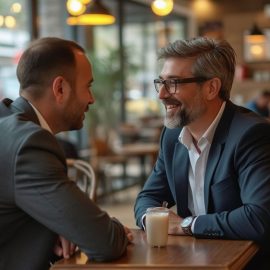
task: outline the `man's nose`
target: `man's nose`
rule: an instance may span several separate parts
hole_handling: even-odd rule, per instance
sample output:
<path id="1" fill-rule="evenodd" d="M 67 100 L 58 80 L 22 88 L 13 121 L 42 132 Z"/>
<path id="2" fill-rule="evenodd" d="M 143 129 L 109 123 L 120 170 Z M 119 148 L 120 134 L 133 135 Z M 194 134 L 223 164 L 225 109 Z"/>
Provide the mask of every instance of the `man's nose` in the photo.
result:
<path id="1" fill-rule="evenodd" d="M 92 92 L 93 91 L 89 91 L 89 99 L 88 103 L 90 104 L 94 104 L 95 100 L 94 96 Z"/>
<path id="2" fill-rule="evenodd" d="M 165 85 L 163 83 L 162 86 L 159 90 L 159 91 L 158 95 L 159 99 L 165 99 L 169 97 L 170 95 L 166 89 Z"/>

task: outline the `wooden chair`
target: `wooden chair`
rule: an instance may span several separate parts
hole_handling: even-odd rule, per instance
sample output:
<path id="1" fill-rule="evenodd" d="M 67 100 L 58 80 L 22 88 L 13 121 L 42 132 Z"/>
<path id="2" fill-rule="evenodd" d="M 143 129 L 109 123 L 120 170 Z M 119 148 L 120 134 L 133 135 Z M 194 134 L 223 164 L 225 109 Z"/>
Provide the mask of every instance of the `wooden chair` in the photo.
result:
<path id="1" fill-rule="evenodd" d="M 96 178 L 95 173 L 91 165 L 87 162 L 83 160 L 77 159 L 67 159 L 68 173 L 69 178 L 70 178 L 73 182 L 74 180 L 81 190 L 88 194 L 90 198 L 94 201 L 96 200 L 96 187 L 97 189 Z"/>
<path id="2" fill-rule="evenodd" d="M 113 187 L 113 181 L 121 179 L 122 185 L 126 185 L 126 173 L 127 157 L 117 153 L 110 146 L 106 141 L 106 140 L 98 138 L 94 138 L 91 143 L 94 155 L 91 158 L 91 163 L 100 182 L 99 181 L 100 188 L 98 196 L 106 196 L 111 194 L 115 191 Z M 112 172 L 115 167 L 120 167 L 116 174 Z"/>

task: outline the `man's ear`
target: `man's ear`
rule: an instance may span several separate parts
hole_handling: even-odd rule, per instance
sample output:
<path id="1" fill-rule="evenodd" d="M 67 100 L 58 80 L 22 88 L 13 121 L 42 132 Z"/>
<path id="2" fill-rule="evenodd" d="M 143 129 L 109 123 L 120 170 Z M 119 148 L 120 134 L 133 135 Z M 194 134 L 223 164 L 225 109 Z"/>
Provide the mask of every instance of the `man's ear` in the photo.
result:
<path id="1" fill-rule="evenodd" d="M 207 98 L 208 100 L 212 100 L 217 97 L 221 88 L 221 82 L 219 78 L 215 77 L 208 81 L 208 87 Z"/>
<path id="2" fill-rule="evenodd" d="M 66 95 L 69 91 L 70 87 L 69 83 L 66 80 L 66 79 L 61 76 L 57 76 L 53 81 L 52 90 L 53 90 L 53 94 L 57 103 L 63 103 L 64 100 Z"/>

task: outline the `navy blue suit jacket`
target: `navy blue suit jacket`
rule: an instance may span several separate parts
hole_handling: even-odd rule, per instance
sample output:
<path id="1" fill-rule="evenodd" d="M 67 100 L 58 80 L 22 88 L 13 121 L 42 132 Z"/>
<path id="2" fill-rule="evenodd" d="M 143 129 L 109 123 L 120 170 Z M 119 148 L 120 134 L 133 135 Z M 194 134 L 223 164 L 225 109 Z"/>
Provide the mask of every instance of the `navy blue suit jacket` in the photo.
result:
<path id="1" fill-rule="evenodd" d="M 197 218 L 194 229 L 194 236 L 202 238 L 249 239 L 262 243 L 269 243 L 270 239 L 270 125 L 265 120 L 246 109 L 227 102 L 224 112 L 216 130 L 210 150 L 206 169 L 204 191 L 206 215 L 202 215 Z M 191 215 L 188 206 L 188 181 L 189 159 L 187 149 L 178 140 L 181 129 L 169 129 L 165 128 L 161 136 L 159 157 L 142 191 L 138 195 L 135 206 L 136 225 L 141 226 L 141 218 L 147 207 L 160 206 L 163 201 L 167 201 L 170 207 L 176 204 L 178 216 L 184 217 Z"/>

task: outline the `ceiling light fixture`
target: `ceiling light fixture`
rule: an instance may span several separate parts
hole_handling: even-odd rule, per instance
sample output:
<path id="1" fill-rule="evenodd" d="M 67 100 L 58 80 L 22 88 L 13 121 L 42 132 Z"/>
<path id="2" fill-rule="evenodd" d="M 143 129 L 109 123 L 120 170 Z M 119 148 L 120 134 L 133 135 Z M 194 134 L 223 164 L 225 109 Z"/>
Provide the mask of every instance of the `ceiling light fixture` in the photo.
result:
<path id="1" fill-rule="evenodd" d="M 90 0 L 79 0 L 85 5 L 86 5 L 90 3 L 92 1 Z"/>
<path id="2" fill-rule="evenodd" d="M 251 42 L 264 42 L 265 40 L 265 36 L 261 29 L 259 28 L 257 24 L 254 23 L 247 37 L 250 43 Z"/>
<path id="3" fill-rule="evenodd" d="M 112 24 L 115 22 L 115 18 L 109 11 L 102 3 L 101 0 L 92 0 L 87 6 L 85 12 L 82 14 L 78 16 L 70 17 L 66 20 L 69 25 L 107 25 Z"/>
<path id="4" fill-rule="evenodd" d="M 84 11 L 85 13 L 86 8 L 84 4 L 83 5 L 82 1 L 78 0 L 69 0 L 66 2 L 66 6 L 68 11 L 72 16 L 76 16 L 81 15 Z"/>
<path id="5" fill-rule="evenodd" d="M 13 3 L 10 9 L 12 11 L 10 12 L 16 13 L 20 13 L 22 10 L 22 5 L 19 3 Z"/>
<path id="6" fill-rule="evenodd" d="M 257 25 L 258 24 L 254 24 L 251 29 L 251 30 L 246 33 L 244 41 L 245 43 L 245 50 L 244 48 L 245 59 L 248 61 L 264 60 L 266 56 L 266 38 L 263 32 Z"/>
<path id="7" fill-rule="evenodd" d="M 169 14 L 173 9 L 173 0 L 154 0 L 151 5 L 152 10 L 156 15 L 161 16 L 165 16 Z"/>
<path id="8" fill-rule="evenodd" d="M 0 15 L 0 27 L 13 28 L 15 28 L 16 24 L 16 20 L 14 16 L 6 16 Z"/>

